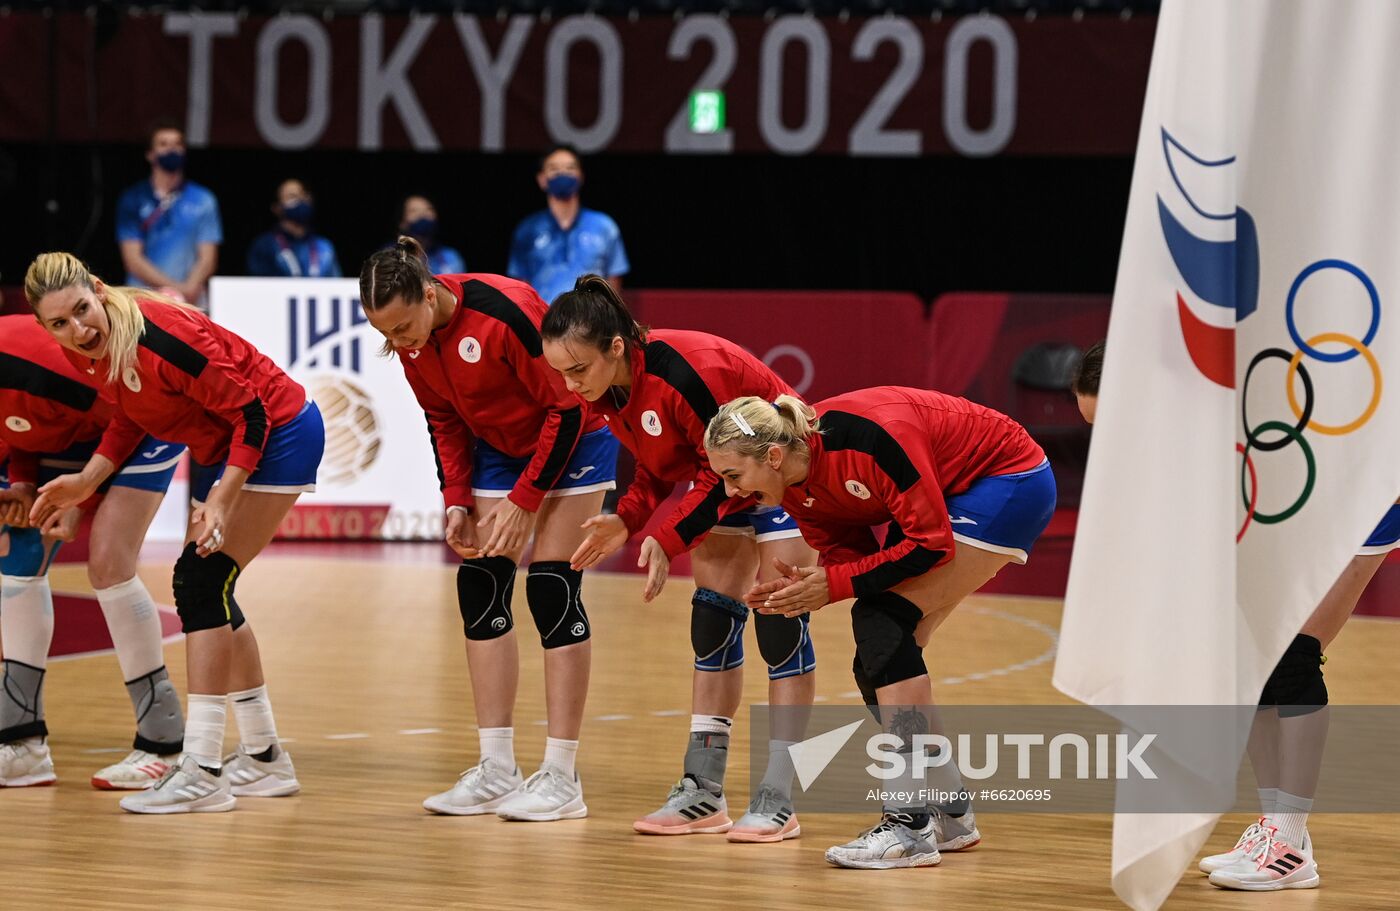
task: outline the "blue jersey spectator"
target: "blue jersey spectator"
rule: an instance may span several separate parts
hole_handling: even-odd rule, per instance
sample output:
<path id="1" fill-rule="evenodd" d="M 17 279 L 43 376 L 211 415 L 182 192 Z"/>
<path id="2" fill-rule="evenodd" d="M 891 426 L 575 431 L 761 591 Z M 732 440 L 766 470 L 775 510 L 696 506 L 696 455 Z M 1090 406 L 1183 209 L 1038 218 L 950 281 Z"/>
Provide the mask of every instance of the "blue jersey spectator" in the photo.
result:
<path id="1" fill-rule="evenodd" d="M 201 306 L 207 280 L 217 268 L 222 232 L 218 202 L 210 190 L 185 178 L 186 147 L 182 129 L 167 123 L 152 128 L 146 158 L 152 168 L 149 179 L 127 189 L 119 198 L 116 215 L 116 234 L 129 284 L 168 291 Z"/>
<path id="2" fill-rule="evenodd" d="M 278 218 L 277 226 L 255 238 L 247 253 L 247 269 L 250 275 L 273 277 L 342 277 L 334 246 L 330 240 L 311 231 L 315 213 L 313 197 L 300 180 L 288 179 L 279 186 L 271 209 Z"/>
<path id="3" fill-rule="evenodd" d="M 622 276 L 629 271 L 629 264 L 619 228 L 613 219 L 604 213 L 582 207 L 579 194 L 583 181 L 583 171 L 577 151 L 567 146 L 555 146 L 542 157 L 537 178 L 538 187 L 547 194 L 547 208 L 524 218 L 514 233 L 507 272 L 510 276 L 529 282 L 547 302 L 572 289 L 579 276 L 592 273 L 606 276 L 614 287 L 620 290 Z"/>
<path id="4" fill-rule="evenodd" d="M 432 202 L 424 196 L 414 195 L 404 198 L 399 226 L 399 234 L 414 237 L 427 253 L 429 271 L 433 274 L 459 274 L 467 271 L 462 255 L 454 248 L 439 243 L 439 226 L 438 215 Z"/>

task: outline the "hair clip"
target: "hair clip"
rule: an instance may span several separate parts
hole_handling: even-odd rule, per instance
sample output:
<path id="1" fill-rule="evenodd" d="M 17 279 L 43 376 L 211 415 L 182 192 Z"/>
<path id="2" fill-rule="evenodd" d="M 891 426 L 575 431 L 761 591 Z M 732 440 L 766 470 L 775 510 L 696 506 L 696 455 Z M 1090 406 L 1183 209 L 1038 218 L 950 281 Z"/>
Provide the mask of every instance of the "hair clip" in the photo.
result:
<path id="1" fill-rule="evenodd" d="M 770 403 L 775 410 L 781 415 L 782 413 L 782 409 L 780 405 L 775 402 Z"/>
<path id="2" fill-rule="evenodd" d="M 751 426 L 743 416 L 736 411 L 731 414 L 733 421 L 744 435 L 749 436 L 755 436 L 755 432 Z"/>

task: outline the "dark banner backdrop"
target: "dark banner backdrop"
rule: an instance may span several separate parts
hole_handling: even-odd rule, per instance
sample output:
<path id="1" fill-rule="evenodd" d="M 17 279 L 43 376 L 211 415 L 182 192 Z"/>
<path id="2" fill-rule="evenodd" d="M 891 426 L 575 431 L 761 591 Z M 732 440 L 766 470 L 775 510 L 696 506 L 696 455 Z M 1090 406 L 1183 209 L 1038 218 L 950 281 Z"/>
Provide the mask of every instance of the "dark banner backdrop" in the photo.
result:
<path id="1" fill-rule="evenodd" d="M 111 218 L 119 191 L 148 174 L 142 150 L 149 121 L 169 115 L 190 125 L 189 178 L 211 187 L 220 199 L 225 231 L 220 273 L 242 275 L 247 244 L 273 221 L 268 209 L 277 182 L 299 176 L 316 194 L 320 229 L 336 243 L 347 273 L 394 235 L 402 196 L 424 192 L 438 203 L 444 240 L 461 249 L 471 270 L 502 271 L 514 224 L 545 201 L 534 185 L 535 155 L 551 140 L 572 139 L 585 148 L 584 203 L 617 218 L 632 260 L 631 287 L 908 290 L 927 300 L 949 290 L 1106 292 L 1112 287 L 1155 18 L 924 19 L 648 18 L 335 17 L 326 19 L 170 13 L 143 16 L 0 13 L 0 285 L 15 285 L 35 252 L 73 248 L 105 276 L 121 275 Z M 696 86 L 725 91 L 729 134 L 694 135 L 686 127 L 683 102 Z"/>
<path id="2" fill-rule="evenodd" d="M 471 16 L 241 17 L 233 13 L 165 13 L 100 20 L 80 13 L 0 15 L 0 140 L 137 141 L 146 123 L 161 114 L 185 117 L 192 146 L 300 148 L 531 151 L 551 141 L 571 142 L 587 152 L 806 155 L 1119 155 L 1132 153 L 1156 19 L 972 16 L 936 21 L 892 16 L 857 18 L 684 16 L 629 19 L 580 15 L 549 19 L 519 15 L 499 19 Z M 696 89 L 725 92 L 729 123 L 720 133 L 697 135 L 689 130 L 687 101 Z"/>

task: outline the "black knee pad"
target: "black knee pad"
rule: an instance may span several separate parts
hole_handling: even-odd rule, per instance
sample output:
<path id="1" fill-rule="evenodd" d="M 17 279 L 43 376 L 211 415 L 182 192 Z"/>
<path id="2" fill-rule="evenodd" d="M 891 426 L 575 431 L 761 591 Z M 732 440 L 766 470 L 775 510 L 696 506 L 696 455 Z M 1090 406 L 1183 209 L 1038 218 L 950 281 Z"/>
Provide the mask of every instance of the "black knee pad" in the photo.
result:
<path id="1" fill-rule="evenodd" d="M 582 571 L 572 570 L 567 561 L 536 561 L 529 566 L 527 578 L 527 601 L 544 649 L 553 649 L 587 641 L 592 634 L 581 598 Z"/>
<path id="2" fill-rule="evenodd" d="M 890 592 L 879 592 L 874 595 L 856 599 L 851 612 L 857 657 L 870 684 L 877 689 L 928 673 L 921 653 L 914 639 L 914 631 L 922 615 L 921 611 L 905 598 Z"/>
<path id="3" fill-rule="evenodd" d="M 463 560 L 458 570 L 457 579 L 458 602 L 464 625 L 464 633 L 467 639 L 477 641 L 491 640 L 503 636 L 513 628 L 511 601 L 516 574 L 516 563 L 505 556 Z"/>
<path id="4" fill-rule="evenodd" d="M 246 619 L 231 591 L 229 597 L 229 610 L 230 622 L 232 630 L 236 631 L 246 623 Z"/>
<path id="5" fill-rule="evenodd" d="M 867 708 L 873 716 L 877 724 L 882 724 L 882 719 L 875 687 L 865 673 L 858 654 L 853 656 L 852 673 L 857 687 Z"/>
<path id="6" fill-rule="evenodd" d="M 697 671 L 720 672 L 742 666 L 744 660 L 743 647 L 743 633 L 748 619 L 748 606 L 738 600 L 709 589 L 698 588 L 692 598 L 691 637 Z"/>
<path id="7" fill-rule="evenodd" d="M 197 631 L 222 627 L 231 623 L 231 606 L 236 580 L 241 569 L 232 558 L 220 550 L 203 557 L 197 555 L 195 543 L 191 542 L 185 548 L 175 565 L 172 585 L 177 612 L 182 622 L 182 630 L 187 634 Z"/>
<path id="8" fill-rule="evenodd" d="M 1295 717 L 1310 714 L 1328 704 L 1328 694 L 1322 670 L 1323 659 L 1320 641 L 1310 635 L 1298 634 L 1288 647 L 1266 682 L 1260 700 L 1260 706 L 1277 706 L 1280 717 Z"/>
<path id="9" fill-rule="evenodd" d="M 779 679 L 809 673 L 815 669 L 815 654 L 809 631 L 809 615 L 805 614 L 794 618 L 754 612 L 755 633 L 761 653 L 768 667 L 770 679 Z"/>

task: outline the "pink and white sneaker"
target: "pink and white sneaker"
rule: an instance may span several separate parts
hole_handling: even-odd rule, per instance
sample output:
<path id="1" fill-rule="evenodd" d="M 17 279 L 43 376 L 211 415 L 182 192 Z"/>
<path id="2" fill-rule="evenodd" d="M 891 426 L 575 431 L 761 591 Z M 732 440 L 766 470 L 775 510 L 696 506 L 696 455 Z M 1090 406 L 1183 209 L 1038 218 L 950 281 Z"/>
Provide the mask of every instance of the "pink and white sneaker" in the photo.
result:
<path id="1" fill-rule="evenodd" d="M 1303 847 L 1295 847 L 1277 837 L 1277 827 L 1268 824 L 1265 828 L 1265 841 L 1257 848 L 1257 854 L 1230 866 L 1219 868 L 1210 874 L 1209 883 L 1222 888 L 1249 891 L 1274 891 L 1286 889 L 1306 889 L 1319 887 L 1320 881 L 1317 866 L 1311 855 L 1311 846 L 1305 835 Z"/>
<path id="2" fill-rule="evenodd" d="M 697 784 L 694 778 L 686 774 L 671 791 L 663 807 L 634 821 L 634 830 L 640 834 L 655 835 L 726 834 L 734 825 L 727 812 L 727 805 L 724 796 L 716 796 Z"/>
<path id="3" fill-rule="evenodd" d="M 91 777 L 92 786 L 100 790 L 144 790 L 153 787 L 179 759 L 179 754 L 163 756 L 136 749 L 119 762 L 101 769 Z"/>
<path id="4" fill-rule="evenodd" d="M 1219 869 L 1237 864 L 1256 852 L 1256 848 L 1265 840 L 1267 827 L 1273 824 L 1266 818 L 1261 816 L 1244 831 L 1230 851 L 1204 857 L 1199 864 L 1199 868 L 1202 873 L 1209 874 Z"/>

